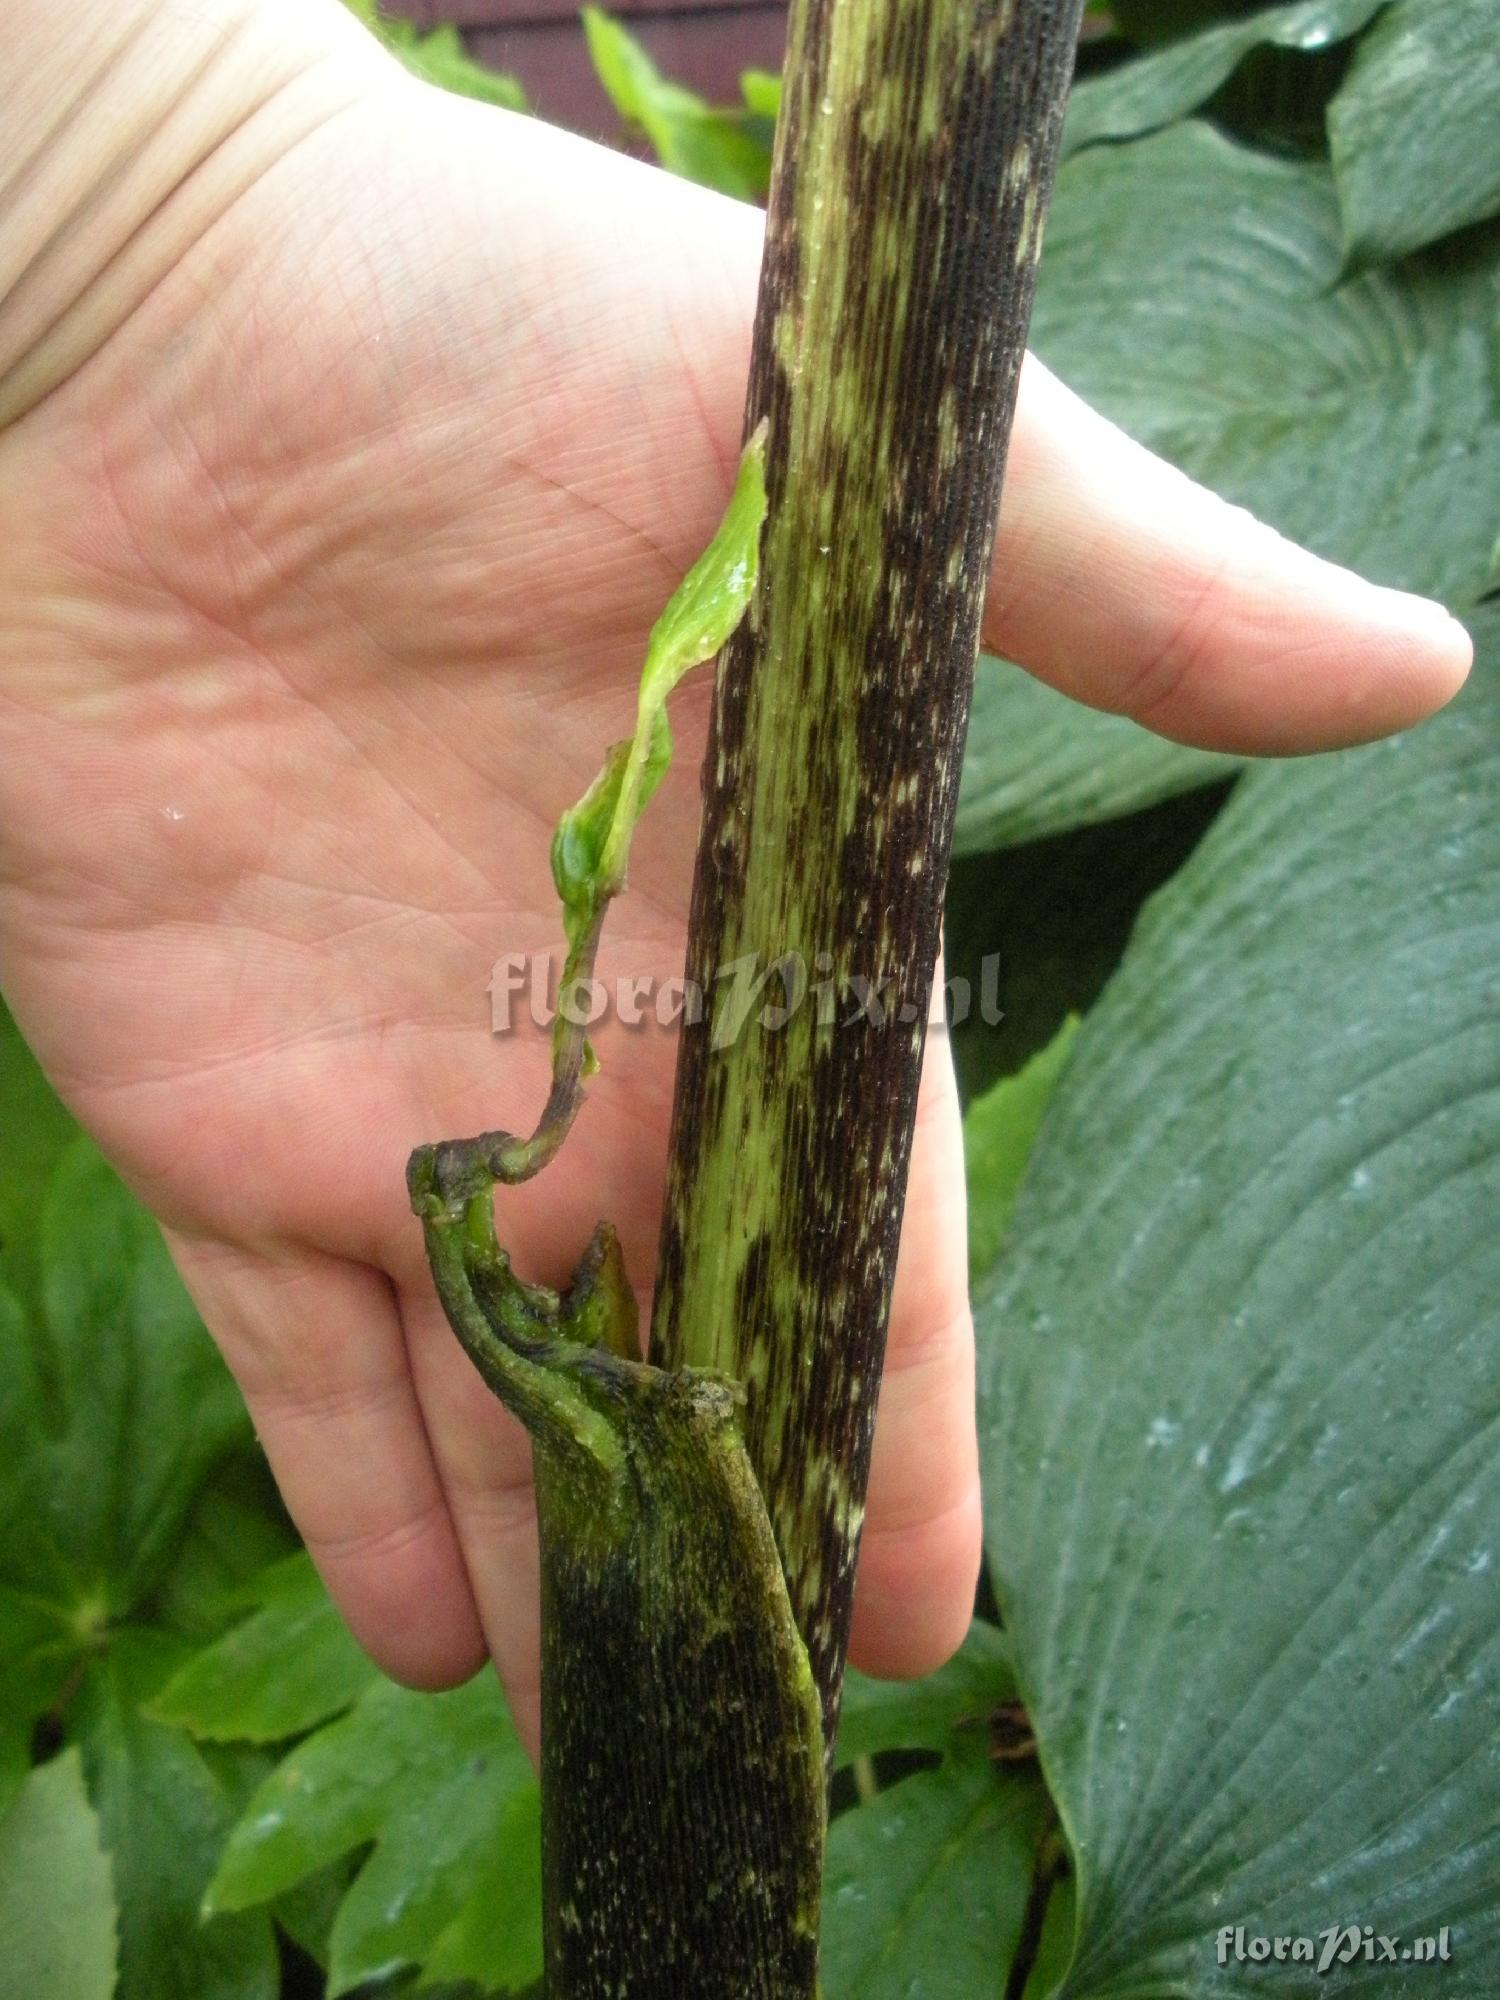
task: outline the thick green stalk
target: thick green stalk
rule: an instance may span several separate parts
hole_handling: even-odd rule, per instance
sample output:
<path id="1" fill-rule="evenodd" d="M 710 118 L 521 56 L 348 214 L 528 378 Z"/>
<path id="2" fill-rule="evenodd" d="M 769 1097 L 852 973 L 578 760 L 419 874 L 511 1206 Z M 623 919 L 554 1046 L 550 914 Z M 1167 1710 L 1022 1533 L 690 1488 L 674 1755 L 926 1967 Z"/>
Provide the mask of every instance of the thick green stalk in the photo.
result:
<path id="1" fill-rule="evenodd" d="M 603 1226 L 565 1294 L 521 1282 L 496 1241 L 493 1189 L 546 1168 L 578 1110 L 590 1057 L 580 1030 L 557 1032 L 552 1096 L 529 1139 L 497 1131 L 418 1150 L 408 1175 L 439 1293 L 456 1335 L 535 1441 L 543 1587 L 543 1861 L 548 2000 L 814 2000 L 826 1750 L 834 1716 L 959 764 L 1005 446 L 1079 0 L 796 0 L 742 466 L 726 523 L 651 635 L 636 730 L 561 824 L 552 851 L 573 973 L 588 972 L 608 901 L 624 883 L 631 829 L 671 749 L 663 705 L 672 682 L 732 632 L 716 699 L 688 965 L 709 998 L 703 1026 L 684 1031 L 653 1363 L 638 1360 L 632 1301 L 612 1234 Z M 714 983 L 721 966 L 793 955 L 846 1011 L 870 987 L 880 1000 L 857 1025 L 835 1025 L 816 999 L 777 1031 L 752 1019 L 735 1033 L 739 988 Z"/>
<path id="2" fill-rule="evenodd" d="M 707 996 L 703 1022 L 683 1032 L 654 1340 L 662 1366 L 711 1366 L 745 1385 L 747 1448 L 766 1501 L 832 1738 L 963 742 L 1007 441 L 1081 0 L 795 0 L 746 423 L 768 422 L 766 523 L 757 592 L 721 663 L 705 772 L 705 802 L 687 970 Z M 740 1019 L 744 984 L 725 969 L 790 960 L 813 990 L 789 1020 Z"/>

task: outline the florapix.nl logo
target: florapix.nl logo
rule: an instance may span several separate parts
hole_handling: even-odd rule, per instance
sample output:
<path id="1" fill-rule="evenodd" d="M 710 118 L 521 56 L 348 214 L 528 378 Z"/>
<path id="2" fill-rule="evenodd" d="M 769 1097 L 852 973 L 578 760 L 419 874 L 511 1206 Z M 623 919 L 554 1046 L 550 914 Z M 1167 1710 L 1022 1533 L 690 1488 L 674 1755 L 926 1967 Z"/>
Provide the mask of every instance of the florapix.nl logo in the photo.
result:
<path id="1" fill-rule="evenodd" d="M 942 1031 L 976 1017 L 989 1027 L 1001 1023 L 999 953 L 982 958 L 977 981 L 955 974 L 913 993 L 889 975 L 837 970 L 831 952 L 807 954 L 792 951 L 770 960 L 751 953 L 725 963 L 707 983 L 684 976 L 628 973 L 563 980 L 561 959 L 554 953 L 506 953 L 495 961 L 489 984 L 492 1032 L 507 1035 L 523 1022 L 548 1029 L 559 1015 L 570 1025 L 590 1030 L 611 1019 L 629 1028 L 709 1025 L 714 1048 L 731 1047 L 752 1024 L 767 1033 L 783 1032 L 793 1021 L 809 1016 L 820 1031 L 913 1026 L 925 1016 L 929 1031 Z"/>
<path id="2" fill-rule="evenodd" d="M 1451 1962 L 1450 1930 L 1446 1925 L 1432 1934 L 1408 1938 L 1380 1933 L 1372 1924 L 1330 1925 L 1315 1935 L 1277 1936 L 1248 1932 L 1244 1926 L 1224 1926 L 1216 1936 L 1216 1956 L 1218 1965 L 1278 1962 L 1311 1966 L 1322 1977 L 1346 1968 L 1382 1964 L 1399 1966 Z"/>

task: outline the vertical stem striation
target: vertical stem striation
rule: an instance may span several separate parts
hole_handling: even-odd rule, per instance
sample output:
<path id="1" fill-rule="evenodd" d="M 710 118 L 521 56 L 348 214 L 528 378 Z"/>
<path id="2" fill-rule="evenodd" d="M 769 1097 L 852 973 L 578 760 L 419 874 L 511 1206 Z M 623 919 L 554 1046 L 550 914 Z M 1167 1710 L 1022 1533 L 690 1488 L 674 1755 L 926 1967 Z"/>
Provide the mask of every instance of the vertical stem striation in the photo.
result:
<path id="1" fill-rule="evenodd" d="M 1009 428 L 1082 0 L 795 0 L 748 401 L 747 430 L 768 419 L 768 516 L 757 592 L 721 663 L 705 770 L 705 809 L 692 911 L 688 970 L 706 996 L 703 1021 L 682 1036 L 654 1337 L 659 1364 L 720 1369 L 746 1386 L 745 1431 L 832 1738 L 964 735 Z M 758 1011 L 806 976 L 813 994 L 778 1027 Z M 742 1023 L 746 968 L 788 967 Z M 847 1026 L 865 991 L 879 1000 Z"/>

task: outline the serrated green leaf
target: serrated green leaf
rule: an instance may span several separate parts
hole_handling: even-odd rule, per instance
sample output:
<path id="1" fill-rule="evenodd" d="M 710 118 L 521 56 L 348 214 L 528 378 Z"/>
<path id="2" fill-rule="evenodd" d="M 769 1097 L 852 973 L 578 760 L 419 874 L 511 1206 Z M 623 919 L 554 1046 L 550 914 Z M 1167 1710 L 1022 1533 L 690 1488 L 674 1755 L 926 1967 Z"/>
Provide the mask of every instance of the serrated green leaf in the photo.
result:
<path id="1" fill-rule="evenodd" d="M 822 1945 L 825 1991 L 844 2000 L 964 2000 L 1003 1990 L 1004 1969 L 1014 1956 L 1025 1917 L 1039 1835 L 1048 1820 L 1044 1788 L 1034 1777 L 993 1768 L 981 1753 L 902 1780 L 864 1806 L 839 1816 L 830 1828 L 825 1871 Z"/>
<path id="2" fill-rule="evenodd" d="M 1114 983 L 1086 1022 L 1037 1146 L 999 1275 L 978 1292 L 988 1543 L 1034 1726 L 1079 1866 L 1080 1949 L 1064 1990 L 1071 2000 L 1190 1992 L 1200 2000 L 1278 1990 L 1285 1968 L 1217 1963 L 1220 1926 L 1295 1937 L 1354 1920 L 1405 1938 L 1452 1927 L 1443 1994 L 1489 1995 L 1500 1950 L 1500 1850 L 1494 1834 L 1494 1717 L 1500 1702 L 1500 1232 L 1500 810 L 1500 608 L 1475 616 L 1479 666 L 1452 709 L 1407 736 L 1354 753 L 1253 771 L 1181 876 L 1151 904 Z M 1339 1983 L 1373 2000 L 1396 1992 L 1388 1971 L 1358 1964 Z"/>
<path id="3" fill-rule="evenodd" d="M 273 1743 L 302 1733 L 349 1707 L 377 1678 L 377 1670 L 353 1638 L 305 1552 L 276 1562 L 242 1590 L 239 1601 L 253 1608 L 251 1615 L 186 1660 L 153 1700 L 152 1714 L 209 1740 Z"/>
<path id="4" fill-rule="evenodd" d="M 42 1234 L 38 1312 L 29 1318 L 0 1293 L 0 1744 L 0 1783 L 14 1783 L 24 1768 L 35 1723 L 44 1715 L 82 1748 L 122 1904 L 120 2000 L 272 2000 L 276 1960 L 269 1926 L 260 1918 L 200 1934 L 196 1908 L 215 1848 L 235 1813 L 235 1790 L 178 1733 L 152 1724 L 138 1711 L 143 1679 L 153 1683 L 176 1656 L 166 1635 L 143 1635 L 120 1622 L 143 1603 L 161 1606 L 183 1597 L 172 1576 L 187 1522 L 201 1505 L 203 1475 L 236 1440 L 249 1450 L 244 1409 L 174 1275 L 155 1229 L 83 1141 L 64 1158 L 49 1192 Z"/>
<path id="5" fill-rule="evenodd" d="M 280 1982 L 271 1924 L 261 1911 L 200 1923 L 199 1906 L 213 1862 L 242 1801 L 231 1763 L 209 1764 L 185 1734 L 150 1719 L 142 1708 L 181 1656 L 181 1642 L 164 1633 L 119 1631 L 89 1667 L 69 1724 L 76 1732 L 111 1862 L 120 1915 L 121 1969 L 117 2000 L 276 2000 Z"/>
<path id="6" fill-rule="evenodd" d="M 1001 1079 L 968 1106 L 963 1121 L 969 1216 L 969 1260 L 972 1274 L 988 1273 L 995 1261 L 1046 1109 L 1065 1069 L 1080 1017 L 1070 1014 L 1050 1042 L 1013 1075 Z"/>
<path id="7" fill-rule="evenodd" d="M 0 1995 L 5 2000 L 110 2000 L 115 1989 L 117 1916 L 109 1863 L 102 1846 L 99 1820 L 86 1794 L 78 1751 L 70 1749 L 30 1774 L 22 1790 L 0 1818 L 0 1937 L 5 1941 L 0 1967 Z"/>
<path id="8" fill-rule="evenodd" d="M 49 1189 L 41 1227 L 41 1317 L 27 1324 L 13 1311 L 0 1313 L 5 1366 L 0 1402 L 0 1580 L 52 1602 L 79 1630 L 129 1611 L 159 1582 L 207 1469 L 231 1446 L 251 1434 L 243 1403 L 180 1283 L 156 1227 L 85 1140 L 67 1151 Z"/>
<path id="9" fill-rule="evenodd" d="M 1500 382 L 1493 354 L 1500 276 L 1493 240 L 1471 241 L 1464 257 L 1422 260 L 1339 283 L 1344 246 L 1332 177 L 1321 165 L 1277 160 L 1239 147 L 1192 122 L 1125 146 L 1085 150 L 1062 168 L 1049 223 L 1032 332 L 1036 350 L 1080 393 L 1186 469 L 1295 537 L 1379 580 L 1469 603 L 1487 586 L 1500 516 Z"/>
<path id="10" fill-rule="evenodd" d="M 947 1754 L 959 1747 L 984 1749 L 988 1716 L 997 1705 L 1017 1699 L 1011 1651 L 1007 1637 L 992 1626 L 976 1620 L 959 1652 L 944 1667 L 915 1681 L 877 1681 L 851 1669 L 845 1676 L 836 1760 L 839 1769 L 858 1758 L 898 1750 L 932 1750 Z"/>
<path id="11" fill-rule="evenodd" d="M 601 83 L 625 123 L 644 133 L 664 168 L 738 199 L 756 200 L 764 196 L 769 180 L 770 155 L 767 135 L 756 127 L 760 122 L 759 108 L 751 107 L 752 115 L 715 108 L 696 94 L 663 77 L 643 46 L 618 22 L 596 7 L 586 5 L 582 11 L 590 55 Z"/>
<path id="12" fill-rule="evenodd" d="M 1350 253 L 1359 262 L 1398 257 L 1500 211 L 1500 23 L 1493 0 L 1396 0 L 1360 44 L 1351 71 L 1329 109 L 1329 136 Z"/>
<path id="13" fill-rule="evenodd" d="M 1116 818 L 1234 774 L 1244 760 L 1172 743 L 1126 718 L 1086 708 L 1007 662 L 981 657 L 976 682 L 957 811 L 953 854 L 959 856 L 987 852 Z"/>
<path id="14" fill-rule="evenodd" d="M 1321 51 L 1359 32 L 1385 4 L 1385 0 L 1295 0 L 1295 4 L 1268 7 L 1246 18 L 1218 22 L 1202 32 L 1177 41 L 1156 52 L 1079 82 L 1071 94 L 1061 138 L 1064 156 L 1101 141 L 1128 138 L 1159 129 L 1193 111 L 1210 99 L 1251 51 L 1264 47 L 1307 52 Z"/>
<path id="15" fill-rule="evenodd" d="M 535 1823 L 535 1780 L 492 1674 L 484 1673 L 464 1687 L 444 1695 L 418 1695 L 380 1679 L 345 1716 L 300 1743 L 256 1792 L 225 1848 L 207 1897 L 210 1907 L 233 1911 L 266 1902 L 366 1843 L 375 1843 L 339 1909 L 330 1940 L 330 1991 L 337 1995 L 366 1980 L 441 1959 L 477 1962 L 481 1949 L 493 1947 L 494 1963 L 521 1967 L 514 1984 L 530 1984 L 540 1973 L 540 1913 L 529 1843 Z M 487 1899 L 493 1932 L 485 1942 L 475 1935 L 475 1914 Z"/>

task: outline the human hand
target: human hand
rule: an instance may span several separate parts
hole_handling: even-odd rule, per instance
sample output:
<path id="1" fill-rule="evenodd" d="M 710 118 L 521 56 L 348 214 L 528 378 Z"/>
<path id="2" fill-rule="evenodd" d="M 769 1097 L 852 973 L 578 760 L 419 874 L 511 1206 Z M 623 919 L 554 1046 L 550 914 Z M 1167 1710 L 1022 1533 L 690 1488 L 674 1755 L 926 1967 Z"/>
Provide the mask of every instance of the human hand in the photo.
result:
<path id="1" fill-rule="evenodd" d="M 536 1736 L 537 1569 L 527 1443 L 472 1371 L 437 1308 L 401 1174 L 413 1144 L 497 1125 L 529 1131 L 547 1089 L 545 1032 L 489 1040 L 486 984 L 497 956 L 557 949 L 547 837 L 629 722 L 645 631 L 719 516 L 736 459 L 761 227 L 757 214 L 526 120 L 441 98 L 378 63 L 354 87 L 330 75 L 328 110 L 205 223 L 154 287 L 49 395 L 0 435 L 0 954 L 7 996 L 57 1086 L 164 1224 L 181 1269 L 244 1391 L 291 1510 L 354 1631 L 391 1673 L 427 1686 L 463 1678 L 491 1651 L 529 1741 Z M 1308 558 L 1171 473 L 1029 365 L 1022 387 L 985 638 L 1074 694 L 1195 742 L 1252 750 L 1306 750 L 1399 728 L 1447 698 L 1466 670 L 1467 640 L 1442 614 Z M 932 1045 L 924 1084 L 861 1562 L 853 1656 L 877 1672 L 923 1671 L 958 1643 L 971 1609 L 980 1533 L 958 1106 L 946 1048 Z M 671 1101 L 673 1038 L 600 1027 L 601 1065 L 559 1171 L 501 1196 L 500 1231 L 525 1276 L 563 1278 L 601 1214 L 619 1225 L 633 1281 L 649 1294 Z M 708 690 L 703 676 L 673 699 L 679 760 L 635 837 L 629 892 L 612 911 L 598 970 L 663 980 L 681 969 Z"/>

